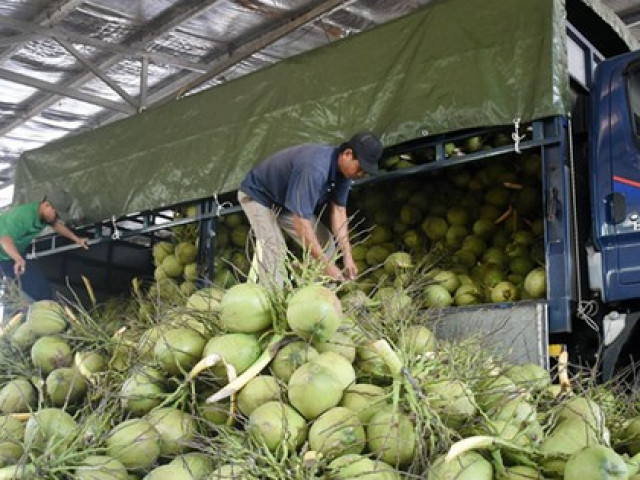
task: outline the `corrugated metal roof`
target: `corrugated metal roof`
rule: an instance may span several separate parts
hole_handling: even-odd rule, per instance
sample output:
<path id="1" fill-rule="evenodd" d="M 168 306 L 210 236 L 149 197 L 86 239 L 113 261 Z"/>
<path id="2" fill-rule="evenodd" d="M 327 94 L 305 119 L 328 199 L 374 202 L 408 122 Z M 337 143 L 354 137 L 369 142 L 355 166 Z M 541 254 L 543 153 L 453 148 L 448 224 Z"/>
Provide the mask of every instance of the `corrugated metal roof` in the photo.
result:
<path id="1" fill-rule="evenodd" d="M 183 95 L 187 95 L 262 68 L 286 58 L 391 20 L 419 8 L 433 0 L 51 0 L 3 0 L 0 4 L 0 164 L 0 205 L 10 202 L 15 162 L 21 153 L 67 135 L 85 131 Z M 636 36 L 640 38 L 640 0 L 606 0 Z"/>

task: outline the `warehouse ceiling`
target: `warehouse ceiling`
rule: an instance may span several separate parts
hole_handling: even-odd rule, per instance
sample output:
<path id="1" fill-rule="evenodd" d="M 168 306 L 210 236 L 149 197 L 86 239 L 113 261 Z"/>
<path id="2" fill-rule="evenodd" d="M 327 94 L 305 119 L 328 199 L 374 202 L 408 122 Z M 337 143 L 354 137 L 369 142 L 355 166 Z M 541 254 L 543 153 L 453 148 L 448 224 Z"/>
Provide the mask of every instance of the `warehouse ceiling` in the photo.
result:
<path id="1" fill-rule="evenodd" d="M 396 18 L 427 4 L 432 0 L 1 0 L 0 6 L 0 207 L 11 202 L 15 165 L 21 153 L 65 136 L 82 132 L 166 102 L 236 78 L 302 52 L 321 46 Z M 640 38 L 640 0 L 604 0 L 631 28 L 635 36 Z"/>

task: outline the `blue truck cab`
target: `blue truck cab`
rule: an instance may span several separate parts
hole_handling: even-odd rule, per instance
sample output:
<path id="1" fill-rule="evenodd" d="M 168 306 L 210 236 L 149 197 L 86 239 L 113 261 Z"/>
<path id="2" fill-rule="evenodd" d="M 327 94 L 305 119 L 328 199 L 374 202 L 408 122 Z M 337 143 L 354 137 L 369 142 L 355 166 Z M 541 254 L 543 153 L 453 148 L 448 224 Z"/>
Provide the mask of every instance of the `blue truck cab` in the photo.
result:
<path id="1" fill-rule="evenodd" d="M 592 268 L 591 287 L 599 291 L 603 301 L 610 302 L 637 300 L 640 292 L 640 57 L 636 51 L 603 62 L 597 67 L 592 92 L 591 143 L 590 147 L 591 185 L 593 227 L 592 232 L 595 251 L 593 258 L 599 268 Z"/>

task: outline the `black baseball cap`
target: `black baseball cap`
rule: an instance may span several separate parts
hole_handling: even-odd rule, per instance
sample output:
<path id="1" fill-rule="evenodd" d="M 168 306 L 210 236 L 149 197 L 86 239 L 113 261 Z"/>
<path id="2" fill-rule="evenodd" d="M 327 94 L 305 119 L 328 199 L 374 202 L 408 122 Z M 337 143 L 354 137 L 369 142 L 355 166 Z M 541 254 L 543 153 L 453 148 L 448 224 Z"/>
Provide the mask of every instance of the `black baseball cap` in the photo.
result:
<path id="1" fill-rule="evenodd" d="M 372 133 L 367 131 L 363 131 L 355 134 L 347 143 L 349 147 L 351 147 L 362 169 L 368 174 L 375 175 L 378 173 L 378 162 L 382 156 L 383 148 L 382 144 L 378 138 Z"/>

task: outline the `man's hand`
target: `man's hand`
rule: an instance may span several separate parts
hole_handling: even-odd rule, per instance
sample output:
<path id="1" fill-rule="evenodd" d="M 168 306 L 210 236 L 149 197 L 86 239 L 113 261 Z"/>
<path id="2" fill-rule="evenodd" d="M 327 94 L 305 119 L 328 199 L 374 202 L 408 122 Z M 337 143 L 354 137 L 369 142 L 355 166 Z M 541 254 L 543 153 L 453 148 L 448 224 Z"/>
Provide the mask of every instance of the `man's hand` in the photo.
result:
<path id="1" fill-rule="evenodd" d="M 358 269 L 355 263 L 352 258 L 349 257 L 344 259 L 344 275 L 347 280 L 353 280 L 357 277 L 358 271 Z"/>
<path id="2" fill-rule="evenodd" d="M 342 273 L 339 268 L 334 264 L 336 263 L 331 263 L 329 264 L 328 264 L 325 270 L 325 274 L 332 278 L 333 279 L 340 282 L 344 282 L 345 279 Z"/>
<path id="3" fill-rule="evenodd" d="M 85 237 L 78 237 L 75 243 L 82 246 L 83 249 L 88 250 L 89 246 L 89 239 Z"/>
<path id="4" fill-rule="evenodd" d="M 21 257 L 17 260 L 15 260 L 14 265 L 14 272 L 16 276 L 16 277 L 20 276 L 25 273 L 26 267 L 26 262 L 24 258 Z"/>

